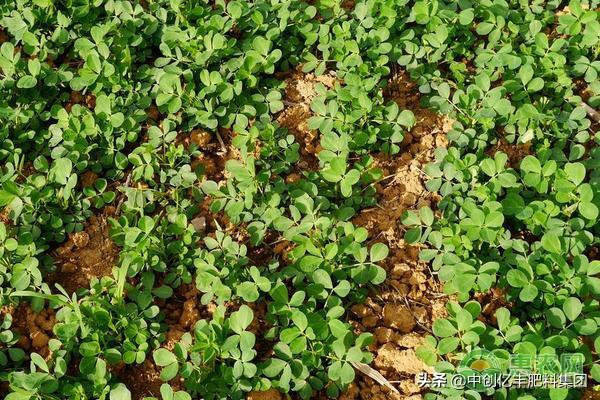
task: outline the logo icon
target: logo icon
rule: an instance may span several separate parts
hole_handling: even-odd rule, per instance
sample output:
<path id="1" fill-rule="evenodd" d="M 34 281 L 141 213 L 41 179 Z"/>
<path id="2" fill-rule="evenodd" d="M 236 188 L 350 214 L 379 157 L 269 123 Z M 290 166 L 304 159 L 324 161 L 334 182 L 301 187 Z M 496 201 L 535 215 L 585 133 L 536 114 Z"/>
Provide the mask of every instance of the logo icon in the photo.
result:
<path id="1" fill-rule="evenodd" d="M 499 359 L 490 351 L 483 349 L 476 349 L 467 354 L 460 363 L 457 369 L 458 374 L 463 376 L 464 386 L 470 389 L 482 392 L 495 385 L 496 381 L 501 377 L 501 365 Z"/>

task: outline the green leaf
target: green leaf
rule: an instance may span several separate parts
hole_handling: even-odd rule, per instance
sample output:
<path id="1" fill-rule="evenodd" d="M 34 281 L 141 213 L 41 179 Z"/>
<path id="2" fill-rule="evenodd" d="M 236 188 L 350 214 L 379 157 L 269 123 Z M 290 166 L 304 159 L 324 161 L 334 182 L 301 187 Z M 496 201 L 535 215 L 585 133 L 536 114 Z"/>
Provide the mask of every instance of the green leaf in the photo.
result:
<path id="1" fill-rule="evenodd" d="M 389 252 L 388 248 L 385 244 L 381 243 L 376 243 L 371 247 L 370 252 L 370 258 L 371 262 L 378 262 L 385 259 L 387 256 Z"/>
<path id="2" fill-rule="evenodd" d="M 439 354 L 444 355 L 452 352 L 457 349 L 460 342 L 459 338 L 453 337 L 448 337 L 441 339 L 439 343 L 438 344 L 438 350 Z"/>
<path id="3" fill-rule="evenodd" d="M 299 262 L 299 266 L 302 271 L 307 273 L 312 272 L 318 268 L 324 260 L 322 258 L 310 255 L 309 255 L 302 257 Z"/>
<path id="4" fill-rule="evenodd" d="M 519 295 L 519 298 L 524 302 L 531 302 L 537 297 L 538 293 L 538 288 L 534 285 L 535 284 L 529 283 L 522 289 Z"/>
<path id="5" fill-rule="evenodd" d="M 354 381 L 355 377 L 355 374 L 354 369 L 350 363 L 343 362 L 340 375 L 340 381 L 344 384 L 348 384 Z"/>
<path id="6" fill-rule="evenodd" d="M 84 37 L 79 37 L 75 42 L 74 46 L 77 51 L 84 54 L 88 52 L 90 50 L 95 47 L 94 43 L 92 42 L 88 39 Z"/>
<path id="7" fill-rule="evenodd" d="M 498 309 L 497 309 L 495 314 L 499 329 L 502 331 L 506 330 L 510 322 L 510 312 L 507 308 L 502 307 Z"/>
<path id="8" fill-rule="evenodd" d="M 29 75 L 25 75 L 19 79 L 17 83 L 17 87 L 21 89 L 27 89 L 35 87 L 37 84 L 37 79 L 33 76 Z"/>
<path id="9" fill-rule="evenodd" d="M 521 162 L 520 168 L 524 171 L 534 173 L 540 173 L 541 171 L 541 165 L 539 160 L 533 156 L 529 155 L 528 154 Z"/>
<path id="10" fill-rule="evenodd" d="M 319 269 L 313 272 L 313 280 L 314 282 L 322 285 L 326 289 L 331 289 L 333 288 L 333 284 L 330 275 L 325 270 Z"/>
<path id="11" fill-rule="evenodd" d="M 542 247 L 549 252 L 559 254 L 562 252 L 562 248 L 560 239 L 558 235 L 552 232 L 549 232 L 544 234 L 541 240 Z"/>
<path id="12" fill-rule="evenodd" d="M 573 326 L 578 333 L 585 336 L 590 336 L 595 334 L 598 330 L 598 326 L 595 320 L 591 318 L 584 319 L 580 319 L 574 322 Z"/>
<path id="13" fill-rule="evenodd" d="M 595 364 L 591 366 L 590 373 L 592 377 L 596 382 L 600 383 L 600 364 Z"/>
<path id="14" fill-rule="evenodd" d="M 580 184 L 584 181 L 586 174 L 586 170 L 584 164 L 578 163 L 569 163 L 565 164 L 564 169 L 567 175 L 568 179 L 576 185 Z"/>
<path id="15" fill-rule="evenodd" d="M 434 334 L 439 337 L 446 337 L 451 336 L 457 333 L 457 329 L 449 320 L 445 319 L 439 319 L 433 322 L 432 329 Z"/>
<path id="16" fill-rule="evenodd" d="M 433 348 L 428 345 L 424 345 L 426 346 L 421 346 L 416 349 L 415 353 L 419 359 L 421 359 L 426 364 L 431 366 L 434 365 L 437 360 L 437 355 L 434 348 Z"/>
<path id="17" fill-rule="evenodd" d="M 244 301 L 249 302 L 255 302 L 260 296 L 258 289 L 256 284 L 252 282 L 241 282 L 236 288 L 236 294 L 241 297 Z"/>
<path id="18" fill-rule="evenodd" d="M 578 298 L 574 297 L 569 297 L 571 298 L 566 299 L 562 306 L 565 316 L 571 321 L 575 321 L 581 313 L 583 307 L 581 302 Z"/>
<path id="19" fill-rule="evenodd" d="M 543 89 L 544 85 L 544 81 L 541 77 L 537 77 L 533 79 L 532 79 L 527 86 L 527 90 L 529 93 L 533 93 Z"/>
<path id="20" fill-rule="evenodd" d="M 420 240 L 422 232 L 422 231 L 421 227 L 416 227 L 406 231 L 404 235 L 404 239 L 406 243 L 410 244 L 415 243 Z"/>
<path id="21" fill-rule="evenodd" d="M 599 214 L 599 210 L 597 206 L 594 204 L 590 202 L 582 202 L 580 203 L 579 204 L 578 209 L 582 216 L 589 220 L 593 221 L 597 221 L 596 220 Z"/>
<path id="22" fill-rule="evenodd" d="M 411 226 L 420 225 L 421 223 L 420 217 L 415 212 L 411 211 L 405 211 L 405 212 L 402 217 L 402 221 L 404 225 Z"/>
<path id="23" fill-rule="evenodd" d="M 569 389 L 565 388 L 551 388 L 553 389 L 549 389 L 549 399 L 552 400 L 562 400 L 567 398 L 569 394 Z"/>
<path id="24" fill-rule="evenodd" d="M 473 316 L 466 310 L 459 310 L 457 313 L 456 318 L 457 326 L 459 331 L 465 331 L 472 327 L 471 326 L 473 322 Z"/>
<path id="25" fill-rule="evenodd" d="M 474 18 L 474 12 L 472 8 L 467 9 L 463 10 L 459 13 L 459 23 L 466 26 L 471 24 Z"/>
<path id="26" fill-rule="evenodd" d="M 138 227 L 144 232 L 148 235 L 153 229 L 155 224 L 153 218 L 152 218 L 148 216 L 143 216 L 138 223 Z"/>
<path id="27" fill-rule="evenodd" d="M 425 225 L 430 226 L 433 224 L 434 220 L 434 213 L 429 207 L 425 206 L 419 209 L 419 215 L 421 220 Z"/>
<path id="28" fill-rule="evenodd" d="M 235 333 L 240 334 L 249 326 L 253 319 L 253 313 L 251 309 L 246 305 L 242 305 L 238 311 L 232 313 L 229 320 L 230 324 L 230 327 Z"/>
<path id="29" fill-rule="evenodd" d="M 153 354 L 153 358 L 155 362 L 158 366 L 163 367 L 177 362 L 177 357 L 172 353 L 168 350 L 164 348 L 158 348 Z"/>
<path id="30" fill-rule="evenodd" d="M 131 400 L 131 393 L 127 387 L 123 384 L 122 383 L 118 383 L 111 389 L 109 397 L 110 400 Z"/>
<path id="31" fill-rule="evenodd" d="M 263 373 L 268 377 L 271 378 L 278 376 L 282 372 L 284 368 L 288 363 L 278 358 L 269 358 L 265 363 L 262 368 Z"/>
<path id="32" fill-rule="evenodd" d="M 337 338 L 341 338 L 345 336 L 349 331 L 348 326 L 343 322 L 339 320 L 335 319 L 334 320 L 330 320 L 328 323 L 330 329 L 333 336 Z"/>
<path id="33" fill-rule="evenodd" d="M 65 186 L 71 174 L 73 165 L 70 159 L 66 158 L 59 158 L 53 161 L 50 171 L 50 175 L 54 177 L 54 181 Z"/>
<path id="34" fill-rule="evenodd" d="M 299 310 L 293 310 L 291 318 L 295 325 L 302 331 L 303 331 L 307 328 L 308 324 L 308 320 L 305 314 Z"/>
<path id="35" fill-rule="evenodd" d="M 556 328 L 564 328 L 566 322 L 566 318 L 564 313 L 563 312 L 563 311 L 556 307 L 552 307 L 546 311 L 546 316 L 548 320 L 548 321 L 551 325 L 552 326 Z"/>
<path id="36" fill-rule="evenodd" d="M 508 271 L 506 277 L 509 284 L 514 287 L 524 287 L 528 285 L 529 284 L 529 280 L 525 274 L 521 271 L 517 269 L 513 269 Z"/>
<path id="37" fill-rule="evenodd" d="M 174 378 L 177 374 L 179 370 L 179 367 L 177 363 L 172 363 L 162 369 L 160 376 L 161 380 L 166 381 L 168 381 Z"/>
<path id="38" fill-rule="evenodd" d="M 236 1 L 231 1 L 227 3 L 227 12 L 231 15 L 233 19 L 239 19 L 242 15 L 242 6 Z"/>

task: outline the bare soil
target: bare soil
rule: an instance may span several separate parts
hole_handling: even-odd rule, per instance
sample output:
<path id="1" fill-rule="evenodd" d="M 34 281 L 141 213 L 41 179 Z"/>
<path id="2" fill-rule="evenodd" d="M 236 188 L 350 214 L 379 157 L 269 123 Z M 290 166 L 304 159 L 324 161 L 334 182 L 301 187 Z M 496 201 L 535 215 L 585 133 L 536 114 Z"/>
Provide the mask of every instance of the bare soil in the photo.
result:
<path id="1" fill-rule="evenodd" d="M 298 166 L 300 171 L 307 170 L 313 171 L 318 169 L 318 160 L 316 156 L 320 150 L 320 139 L 318 131 L 309 129 L 308 124 L 309 118 L 313 115 L 310 108 L 310 104 L 317 94 L 315 87 L 317 84 L 321 84 L 330 89 L 334 87 L 336 82 L 336 77 L 329 75 L 324 75 L 316 77 L 312 74 L 305 74 L 298 70 L 290 74 L 285 80 L 286 87 L 284 100 L 285 108 L 277 118 L 277 122 L 295 136 L 296 142 L 300 144 L 300 159 Z"/>
<path id="2" fill-rule="evenodd" d="M 401 217 L 405 210 L 429 206 L 434 210 L 439 197 L 426 191 L 423 165 L 432 160 L 434 149 L 447 144 L 445 135 L 451 128 L 453 121 L 420 106 L 420 97 L 415 85 L 404 71 L 398 71 L 389 82 L 384 95 L 397 102 L 400 108 L 412 110 L 417 123 L 405 137 L 400 153 L 394 156 L 375 154 L 375 167 L 382 169 L 384 178 L 376 187 L 379 206 L 364 210 L 353 219 L 355 224 L 367 228 L 372 242 L 385 242 L 391 250 L 384 266 L 388 275 L 387 280 L 378 291 L 371 293 L 366 303 L 352 307 L 350 319 L 358 332 L 372 332 L 376 340 L 371 349 L 375 356 L 372 366 L 391 382 L 401 393 L 396 394 L 365 376 L 359 375 L 356 381 L 341 398 L 345 400 L 421 399 L 421 389 L 415 384 L 414 376 L 423 371 L 432 371 L 415 355 L 415 349 L 422 345 L 425 337 L 435 319 L 445 316 L 445 304 L 448 299 L 426 264 L 418 259 L 420 247 L 407 244 L 403 241 L 404 229 L 401 223 Z"/>
<path id="3" fill-rule="evenodd" d="M 114 368 L 113 371 L 127 387 L 131 393 L 132 399 L 140 400 L 146 397 L 156 397 L 160 398 L 160 386 L 164 383 L 160 378 L 160 367 L 156 366 L 151 359 L 146 359 L 145 362 L 139 365 L 126 365 L 123 363 Z M 178 388 L 177 382 L 174 380 L 169 382 L 176 391 Z"/>
<path id="4" fill-rule="evenodd" d="M 50 308 L 46 308 L 37 313 L 34 312 L 27 303 L 21 303 L 18 307 L 10 306 L 3 307 L 0 311 L 0 320 L 3 320 L 6 314 L 10 314 L 13 320 L 11 328 L 20 335 L 16 345 L 24 350 L 36 352 L 45 358 L 49 357 L 51 353 L 48 347 L 48 343 L 53 334 L 52 330 L 56 322 L 54 310 Z"/>
<path id="5" fill-rule="evenodd" d="M 69 235 L 68 240 L 54 251 L 52 255 L 58 268 L 56 272 L 50 277 L 50 281 L 61 285 L 67 292 L 71 293 L 82 287 L 88 287 L 92 279 L 111 275 L 113 267 L 119 256 L 119 249 L 109 236 L 108 219 L 114 215 L 115 209 L 111 207 L 106 207 L 101 214 L 89 218 L 83 231 Z"/>
<path id="6" fill-rule="evenodd" d="M 520 164 L 521 160 L 527 156 L 532 154 L 531 142 L 526 143 L 522 144 L 514 144 L 508 143 L 503 137 L 486 153 L 492 158 L 495 154 L 495 153 L 499 151 L 505 153 L 508 157 L 508 163 L 510 167 L 514 168 L 518 168 Z"/>

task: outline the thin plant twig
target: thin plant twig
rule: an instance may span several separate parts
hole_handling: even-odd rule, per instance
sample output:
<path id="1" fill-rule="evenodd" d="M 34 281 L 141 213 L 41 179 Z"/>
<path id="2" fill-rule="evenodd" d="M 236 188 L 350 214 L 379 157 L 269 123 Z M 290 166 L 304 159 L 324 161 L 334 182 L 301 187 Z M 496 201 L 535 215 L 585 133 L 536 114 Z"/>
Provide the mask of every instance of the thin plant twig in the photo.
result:
<path id="1" fill-rule="evenodd" d="M 120 214 L 120 210 L 127 194 L 123 193 L 120 199 L 116 209 L 116 215 L 118 215 Z M 129 187 L 131 180 L 131 171 L 130 171 L 127 176 L 124 184 L 123 187 Z"/>
<path id="2" fill-rule="evenodd" d="M 400 392 L 379 372 L 368 365 L 363 363 L 351 361 L 353 367 L 367 376 L 371 378 L 381 385 L 386 387 L 396 394 L 400 394 Z"/>
<path id="3" fill-rule="evenodd" d="M 221 150 L 221 155 L 223 155 L 227 153 L 227 149 L 223 140 L 217 128 L 215 131 L 218 142 L 219 141 L 222 151 Z"/>
<path id="4" fill-rule="evenodd" d="M 582 101 L 581 105 L 586 112 L 588 116 L 598 123 L 600 123 L 600 114 L 599 112 L 595 110 L 586 103 Z"/>

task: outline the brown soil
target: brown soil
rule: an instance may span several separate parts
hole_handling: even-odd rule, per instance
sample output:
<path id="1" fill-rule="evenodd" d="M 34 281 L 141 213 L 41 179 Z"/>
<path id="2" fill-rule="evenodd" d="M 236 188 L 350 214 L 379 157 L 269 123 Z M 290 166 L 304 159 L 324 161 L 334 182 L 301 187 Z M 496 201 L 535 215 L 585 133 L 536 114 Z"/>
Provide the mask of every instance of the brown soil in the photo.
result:
<path id="1" fill-rule="evenodd" d="M 522 159 L 528 155 L 532 154 L 531 147 L 531 141 L 523 144 L 511 144 L 507 142 L 504 138 L 501 138 L 487 153 L 490 157 L 494 156 L 496 152 L 500 151 L 504 153 L 508 156 L 508 162 L 510 167 L 514 168 L 518 168 Z"/>
<path id="2" fill-rule="evenodd" d="M 247 329 L 258 337 L 263 337 L 265 332 L 272 326 L 266 319 L 267 309 L 267 303 L 262 301 L 257 303 L 247 303 L 248 307 L 252 308 L 253 314 L 253 319 L 250 325 Z M 257 346 L 261 346 L 260 342 Z"/>
<path id="3" fill-rule="evenodd" d="M 73 104 L 80 104 L 84 105 L 90 109 L 94 109 L 96 104 L 96 99 L 93 94 L 89 94 L 83 95 L 77 91 L 71 91 L 69 98 L 69 102 L 68 104 L 72 107 Z"/>
<path id="4" fill-rule="evenodd" d="M 83 97 L 81 93 L 77 91 L 71 91 L 69 99 L 70 103 L 78 104 L 82 102 L 83 101 Z"/>
<path id="5" fill-rule="evenodd" d="M 204 232 L 214 232 L 220 228 L 226 230 L 228 226 L 232 225 L 227 217 L 224 212 L 213 213 L 210 208 L 213 199 L 208 196 L 198 205 L 199 211 L 195 218 L 204 218 Z"/>
<path id="6" fill-rule="evenodd" d="M 317 131 L 309 129 L 308 124 L 308 120 L 312 115 L 310 104 L 316 95 L 315 86 L 320 83 L 329 88 L 333 88 L 336 82 L 336 78 L 330 75 L 324 75 L 316 77 L 312 74 L 305 74 L 297 70 L 285 79 L 286 86 L 284 102 L 285 106 L 284 110 L 279 114 L 277 121 L 281 126 L 286 128 L 290 133 L 294 135 L 296 142 L 300 144 L 300 159 L 298 166 L 300 170 L 314 170 L 318 169 L 318 160 L 316 155 L 320 150 L 319 143 L 320 139 Z"/>
<path id="7" fill-rule="evenodd" d="M 82 187 L 92 187 L 98 178 L 98 175 L 92 171 L 88 170 L 81 175 L 81 179 L 80 180 Z"/>
<path id="8" fill-rule="evenodd" d="M 191 132 L 190 133 L 190 141 L 202 149 L 206 149 L 212 139 L 212 135 L 208 132 L 204 130 L 200 129 L 196 129 Z"/>
<path id="9" fill-rule="evenodd" d="M 506 300 L 504 290 L 495 287 L 485 293 L 475 293 L 474 299 L 480 303 L 483 307 L 482 312 L 478 319 L 488 324 L 496 325 L 497 323 L 495 315 L 496 310 L 502 307 L 511 308 L 513 305 Z"/>
<path id="10" fill-rule="evenodd" d="M 587 250 L 586 255 L 590 260 L 600 260 L 600 246 L 594 246 Z"/>
<path id="11" fill-rule="evenodd" d="M 199 153 L 191 164 L 192 171 L 201 166 L 204 176 L 208 179 L 218 182 L 223 181 L 226 177 L 225 165 L 228 160 L 235 159 L 241 159 L 241 155 L 238 149 L 231 145 L 231 140 L 234 135 L 231 129 L 219 128 L 219 135 L 217 135 L 201 129 L 196 129 L 187 134 L 180 134 L 177 140 L 187 146 L 193 144 L 198 147 Z M 215 141 L 215 136 L 219 139 Z"/>
<path id="12" fill-rule="evenodd" d="M 82 287 L 88 287 L 92 278 L 99 278 L 110 275 L 119 255 L 119 249 L 109 236 L 108 218 L 114 215 L 114 208 L 108 206 L 101 215 L 89 217 L 84 230 L 73 234 L 69 234 L 69 239 L 52 253 L 58 269 L 50 278 L 51 282 L 57 283 L 64 287 L 67 292 L 71 293 Z"/>
<path id="13" fill-rule="evenodd" d="M 8 226 L 12 225 L 12 221 L 9 215 L 10 213 L 10 209 L 7 207 L 6 207 L 1 210 L 0 211 L 0 222 L 1 222 Z"/>
<path id="14" fill-rule="evenodd" d="M 16 179 L 16 182 L 20 183 L 25 181 L 28 177 L 36 173 L 36 169 L 34 167 L 32 162 L 28 161 L 27 160 L 19 170 L 18 172 L 19 174 Z"/>
<path id="15" fill-rule="evenodd" d="M 182 284 L 169 300 L 160 299 L 155 302 L 166 315 L 166 322 L 169 327 L 162 346 L 172 351 L 176 343 L 180 341 L 184 333 L 193 331 L 195 323 L 202 318 L 210 319 L 215 306 L 202 307 L 197 299 L 198 291 L 193 284 Z M 131 392 L 133 400 L 140 400 L 149 396 L 160 397 L 160 386 L 164 383 L 160 378 L 161 368 L 155 365 L 150 353 L 144 363 L 137 365 L 126 365 L 122 363 L 112 367 L 113 371 L 128 388 Z M 169 382 L 175 391 L 183 389 L 183 378 L 177 376 Z"/>
<path id="16" fill-rule="evenodd" d="M 594 96 L 594 94 L 590 88 L 589 87 L 587 82 L 582 78 L 577 78 L 573 80 L 573 82 L 575 86 L 575 90 L 579 95 L 584 102 L 588 102 L 590 98 Z"/>
<path id="17" fill-rule="evenodd" d="M 584 392 L 582 396 L 582 400 L 600 400 L 600 386 L 596 386 L 596 389 L 592 387 L 587 388 Z"/>
<path id="18" fill-rule="evenodd" d="M 415 355 L 415 349 L 423 344 L 423 337 L 429 332 L 433 320 L 445 316 L 446 296 L 442 294 L 441 286 L 432 275 L 426 264 L 418 259 L 420 247 L 406 244 L 403 239 L 405 229 L 400 220 L 405 210 L 429 206 L 434 209 L 439 197 L 426 191 L 423 165 L 432 160 L 434 148 L 446 145 L 445 133 L 449 131 L 453 122 L 448 119 L 420 106 L 420 97 L 415 85 L 404 71 L 399 71 L 393 76 L 384 92 L 385 96 L 397 102 L 401 109 L 410 109 L 416 117 L 416 124 L 405 136 L 400 154 L 393 156 L 382 154 L 375 155 L 374 167 L 382 169 L 384 178 L 376 185 L 378 206 L 364 210 L 354 218 L 354 224 L 368 228 L 370 241 L 386 243 L 390 249 L 390 255 L 383 266 L 388 274 L 386 282 L 376 292 L 372 292 L 366 303 L 352 307 L 351 321 L 358 331 L 368 331 L 373 333 L 376 339 L 371 348 L 375 356 L 372 366 L 391 382 L 402 394 L 395 394 L 365 376 L 360 375 L 342 399 L 421 399 L 420 389 L 414 382 L 414 374 L 431 370 Z"/>
<path id="19" fill-rule="evenodd" d="M 22 302 L 16 309 L 12 306 L 5 306 L 0 311 L 0 320 L 2 320 L 6 314 L 10 314 L 13 318 L 12 327 L 20 336 L 16 345 L 27 351 L 35 351 L 45 358 L 50 357 L 50 351 L 48 347 L 48 342 L 53 334 L 52 330 L 56 322 L 54 310 L 50 308 L 43 309 L 38 313 L 34 313 L 28 304 Z"/>
<path id="20" fill-rule="evenodd" d="M 412 111 L 416 120 L 415 126 L 405 136 L 400 154 L 391 156 L 383 153 L 374 155 L 375 160 L 374 167 L 383 170 L 384 179 L 376 185 L 379 206 L 374 208 L 365 210 L 358 215 L 354 222 L 358 225 L 366 227 L 372 236 L 391 235 L 390 239 L 396 236 L 399 221 L 404 211 L 408 209 L 419 208 L 425 205 L 430 206 L 438 200 L 436 195 L 428 193 L 424 185 L 424 175 L 422 171 L 422 166 L 433 159 L 433 150 L 437 147 L 445 146 L 447 142 L 445 135 L 451 128 L 453 121 L 424 108 L 419 105 L 420 98 L 416 90 L 416 85 L 410 81 L 407 73 L 402 71 L 396 74 L 391 80 L 388 86 L 384 91 L 384 95 L 396 101 L 401 109 L 408 109 Z"/>
<path id="21" fill-rule="evenodd" d="M 274 240 L 274 237 L 276 237 L 276 233 L 269 231 L 268 230 L 263 239 L 262 243 L 259 243 L 256 247 L 249 243 L 246 244 L 247 248 L 247 255 L 252 265 L 259 266 L 263 266 L 268 264 L 275 256 L 274 250 L 269 243 Z"/>
<path id="22" fill-rule="evenodd" d="M 147 110 L 146 109 L 148 118 L 154 121 L 158 121 L 162 118 L 157 106 L 153 104 L 152 105 L 151 104 Z"/>
<path id="23" fill-rule="evenodd" d="M 198 148 L 205 151 L 208 150 L 212 151 L 216 151 L 220 149 L 220 144 L 213 140 L 215 136 L 210 132 L 200 128 L 196 128 L 189 132 L 180 132 L 177 136 L 175 143 L 178 144 L 182 144 L 187 147 L 193 144 Z"/>
<path id="24" fill-rule="evenodd" d="M 180 340 L 184 333 L 192 330 L 197 321 L 203 317 L 209 317 L 208 314 L 212 314 L 211 308 L 207 307 L 201 309 L 198 299 L 198 291 L 193 284 L 184 284 L 179 287 L 174 297 L 168 299 L 168 303 L 161 299 L 158 303 L 159 307 L 165 311 L 167 324 L 169 325 L 169 329 L 166 334 L 166 340 L 164 345 L 167 349 L 172 350 L 176 343 Z"/>
<path id="25" fill-rule="evenodd" d="M 294 248 L 295 244 L 292 242 L 283 239 L 274 243 L 273 250 L 274 254 L 278 256 L 278 258 L 283 265 L 289 265 L 291 261 L 288 254 Z"/>
<path id="26" fill-rule="evenodd" d="M 246 398 L 248 400 L 282 400 L 283 398 L 282 394 L 278 391 L 275 389 L 270 389 L 266 391 L 255 391 L 249 392 Z"/>
<path id="27" fill-rule="evenodd" d="M 591 98 L 598 95 L 599 93 L 595 93 L 585 80 L 582 78 L 578 78 L 573 80 L 574 84 L 576 93 L 578 93 L 584 103 L 591 107 L 589 103 Z M 588 114 L 587 118 L 591 121 L 590 131 L 594 132 L 600 132 L 600 120 L 597 119 Z M 591 140 L 585 145 L 588 150 L 595 146 L 594 140 Z M 596 106 L 596 111 L 598 111 Z"/>
<path id="28" fill-rule="evenodd" d="M 429 372 L 433 372 L 432 368 L 425 365 L 416 355 L 414 349 L 402 349 L 395 344 L 387 343 L 378 349 L 376 357 L 374 361 L 374 367 L 380 370 L 393 371 L 397 373 L 404 374 L 414 375 L 425 370 Z"/>
<path id="29" fill-rule="evenodd" d="M 139 365 L 129 365 L 121 364 L 114 369 L 116 374 L 131 392 L 131 398 L 134 400 L 141 400 L 146 397 L 155 397 L 160 398 L 160 386 L 164 383 L 160 378 L 160 367 L 156 366 L 151 359 L 146 359 L 145 362 Z M 169 383 L 176 389 L 177 381 L 174 380 Z"/>

